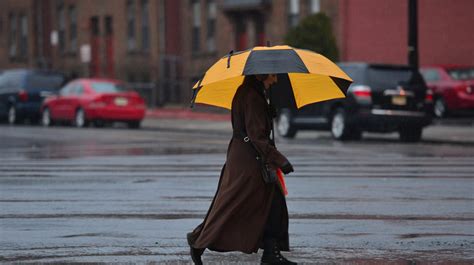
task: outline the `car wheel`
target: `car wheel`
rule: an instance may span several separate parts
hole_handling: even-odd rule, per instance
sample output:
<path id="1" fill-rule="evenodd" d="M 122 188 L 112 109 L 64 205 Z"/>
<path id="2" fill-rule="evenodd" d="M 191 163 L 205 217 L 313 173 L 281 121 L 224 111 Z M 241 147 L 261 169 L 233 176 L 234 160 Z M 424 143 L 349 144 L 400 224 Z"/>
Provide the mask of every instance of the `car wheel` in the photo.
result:
<path id="1" fill-rule="evenodd" d="M 446 117 L 447 115 L 447 107 L 445 102 L 443 98 L 442 97 L 438 97 L 435 101 L 434 106 L 434 110 L 433 110 L 436 117 L 441 118 Z"/>
<path id="2" fill-rule="evenodd" d="M 141 125 L 141 121 L 130 121 L 132 122 L 128 122 L 128 127 L 132 129 L 139 129 Z"/>
<path id="3" fill-rule="evenodd" d="M 88 122 L 87 122 L 84 110 L 81 108 L 79 108 L 76 112 L 74 123 L 75 126 L 79 128 L 82 128 L 87 126 L 88 124 Z"/>
<path id="4" fill-rule="evenodd" d="M 8 108 L 8 123 L 11 125 L 20 123 L 19 122 L 17 115 L 17 111 L 15 107 L 13 105 Z"/>
<path id="5" fill-rule="evenodd" d="M 338 108 L 334 113 L 332 116 L 331 121 L 331 133 L 333 138 L 339 140 L 346 140 L 351 139 L 351 132 L 354 133 L 359 132 L 361 131 L 357 130 L 351 131 L 351 129 L 348 125 L 346 111 L 342 108 Z"/>
<path id="6" fill-rule="evenodd" d="M 294 125 L 293 125 L 291 112 L 288 110 L 283 110 L 279 113 L 277 121 L 277 129 L 278 135 L 279 135 L 286 138 L 294 138 L 297 132 L 297 130 Z"/>
<path id="7" fill-rule="evenodd" d="M 42 125 L 46 127 L 51 126 L 55 123 L 53 121 L 51 118 L 50 112 L 49 108 L 45 108 L 42 113 L 42 116 L 41 121 Z"/>
<path id="8" fill-rule="evenodd" d="M 405 126 L 400 128 L 399 133 L 400 141 L 405 142 L 417 142 L 421 140 L 422 135 L 422 131 L 423 131 L 422 127 L 413 127 Z"/>

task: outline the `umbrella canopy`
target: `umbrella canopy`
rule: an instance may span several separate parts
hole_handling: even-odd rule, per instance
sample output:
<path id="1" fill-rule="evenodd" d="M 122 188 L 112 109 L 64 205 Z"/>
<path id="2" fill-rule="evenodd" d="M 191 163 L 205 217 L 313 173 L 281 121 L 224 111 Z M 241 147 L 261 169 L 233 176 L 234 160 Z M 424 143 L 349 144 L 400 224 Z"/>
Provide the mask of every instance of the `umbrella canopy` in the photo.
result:
<path id="1" fill-rule="evenodd" d="M 235 53 L 231 52 L 216 62 L 193 87 L 194 92 L 193 103 L 201 103 L 231 109 L 232 101 L 236 91 L 246 75 L 267 74 L 278 74 L 278 82 L 272 89 L 272 102 L 276 103 L 277 107 L 292 107 L 299 108 L 312 103 L 338 98 L 344 98 L 352 79 L 335 64 L 322 55 L 306 50 L 285 46 L 257 47 L 244 51 Z"/>

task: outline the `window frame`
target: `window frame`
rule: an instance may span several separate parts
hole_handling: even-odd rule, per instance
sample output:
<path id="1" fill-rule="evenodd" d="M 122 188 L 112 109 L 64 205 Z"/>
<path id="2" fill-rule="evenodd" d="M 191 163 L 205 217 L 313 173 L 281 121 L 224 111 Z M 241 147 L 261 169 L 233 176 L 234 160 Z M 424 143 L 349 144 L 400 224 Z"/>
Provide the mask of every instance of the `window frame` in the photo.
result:
<path id="1" fill-rule="evenodd" d="M 19 32 L 18 36 L 19 40 L 18 42 L 19 50 L 18 48 L 19 52 L 20 53 L 18 57 L 25 59 L 28 58 L 28 39 L 29 33 L 28 16 L 25 14 L 21 13 L 18 17 L 19 27 Z"/>
<path id="2" fill-rule="evenodd" d="M 11 59 L 16 58 L 18 53 L 18 27 L 17 18 L 16 14 L 12 13 L 10 13 L 8 17 L 9 39 L 8 54 Z"/>
<path id="3" fill-rule="evenodd" d="M 78 11 L 76 6 L 71 4 L 68 8 L 69 24 L 69 48 L 70 52 L 75 53 L 77 52 L 78 47 L 77 42 L 78 36 Z"/>
<path id="4" fill-rule="evenodd" d="M 134 0 L 127 0 L 126 5 L 126 16 L 127 30 L 126 37 L 127 45 L 127 49 L 129 52 L 134 51 L 137 49 L 136 32 L 136 8 L 135 10 L 136 5 Z"/>
<path id="5" fill-rule="evenodd" d="M 300 12 L 301 10 L 300 5 L 300 1 L 298 0 L 288 0 L 288 24 L 289 28 L 292 28 L 298 25 L 300 17 Z"/>
<path id="6" fill-rule="evenodd" d="M 65 8 L 64 3 L 61 2 L 57 7 L 57 18 L 58 38 L 58 44 L 59 50 L 62 54 L 66 52 L 66 27 L 67 29 L 66 22 L 66 12 Z"/>
<path id="7" fill-rule="evenodd" d="M 149 10 L 150 4 L 149 0 L 142 0 L 140 1 L 141 7 L 141 34 L 142 32 L 141 39 L 141 45 L 142 51 L 147 52 L 150 50 L 150 21 Z"/>
<path id="8" fill-rule="evenodd" d="M 191 1 L 192 19 L 192 28 L 191 37 L 192 53 L 194 54 L 199 53 L 201 47 L 200 43 L 201 39 L 200 35 L 201 31 L 201 4 L 199 0 L 193 0 Z"/>
<path id="9" fill-rule="evenodd" d="M 207 48 L 209 52 L 215 52 L 216 50 L 216 35 L 217 13 L 217 4 L 215 0 L 208 0 L 207 5 L 207 37 Z"/>

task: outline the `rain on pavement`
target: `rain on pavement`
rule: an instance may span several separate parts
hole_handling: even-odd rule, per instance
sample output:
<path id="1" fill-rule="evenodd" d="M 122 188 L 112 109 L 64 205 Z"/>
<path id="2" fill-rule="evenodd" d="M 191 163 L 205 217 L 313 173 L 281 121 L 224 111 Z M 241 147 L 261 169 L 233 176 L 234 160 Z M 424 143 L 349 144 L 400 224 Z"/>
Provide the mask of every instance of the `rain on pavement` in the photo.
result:
<path id="1" fill-rule="evenodd" d="M 0 126 L 0 262 L 48 263 L 83 262 L 170 264 L 190 264 L 185 234 L 202 221 L 214 193 L 231 133 L 227 122 L 218 122 L 158 120 L 146 123 L 141 131 L 118 128 L 98 129 L 77 129 L 69 127 Z M 286 256 L 303 264 L 428 264 L 439 262 L 446 264 L 473 264 L 474 257 L 474 140 L 447 137 L 454 128 L 446 126 L 428 128 L 426 140 L 416 144 L 400 144 L 394 136 L 370 136 L 359 142 L 335 142 L 325 133 L 305 132 L 293 140 L 278 139 L 277 146 L 295 166 L 295 172 L 287 177 L 291 252 Z M 203 261 L 221 264 L 257 264 L 261 253 L 253 255 L 205 252 Z M 473 126 L 455 128 L 463 135 L 471 135 Z M 446 135 L 445 141 L 439 135 Z"/>

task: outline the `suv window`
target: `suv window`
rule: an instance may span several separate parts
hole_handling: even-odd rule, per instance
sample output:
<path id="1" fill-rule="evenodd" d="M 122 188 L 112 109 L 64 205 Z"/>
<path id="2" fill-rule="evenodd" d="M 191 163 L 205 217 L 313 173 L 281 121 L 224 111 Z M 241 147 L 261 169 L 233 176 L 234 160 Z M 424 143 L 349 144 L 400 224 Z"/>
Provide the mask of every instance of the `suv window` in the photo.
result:
<path id="1" fill-rule="evenodd" d="M 33 73 L 29 75 L 28 76 L 26 80 L 26 88 L 29 89 L 58 89 L 63 83 L 65 79 L 63 78 L 65 77 L 60 74 L 52 73 Z"/>
<path id="2" fill-rule="evenodd" d="M 438 70 L 433 69 L 430 69 L 426 70 L 422 70 L 421 73 L 425 81 L 429 82 L 438 81 L 440 80 L 440 76 Z"/>
<path id="3" fill-rule="evenodd" d="M 351 78 L 352 78 L 354 83 L 364 83 L 364 69 L 363 67 L 355 66 L 341 66 L 341 69 Z"/>
<path id="4" fill-rule="evenodd" d="M 2 74 L 2 75 L 4 79 L 4 84 L 5 88 L 12 89 L 17 89 L 22 87 L 25 74 L 25 71 L 17 70 L 13 70 L 11 71 L 7 71 Z"/>
<path id="5" fill-rule="evenodd" d="M 5 76 L 4 74 L 0 74 L 0 90 L 1 92 L 4 87 L 5 89 L 5 80 L 6 82 Z"/>
<path id="6" fill-rule="evenodd" d="M 369 67 L 367 70 L 367 77 L 368 85 L 375 89 L 381 89 L 392 88 L 396 87 L 402 83 L 409 82 L 412 76 L 412 71 L 408 68 L 400 68 L 378 67 Z"/>

